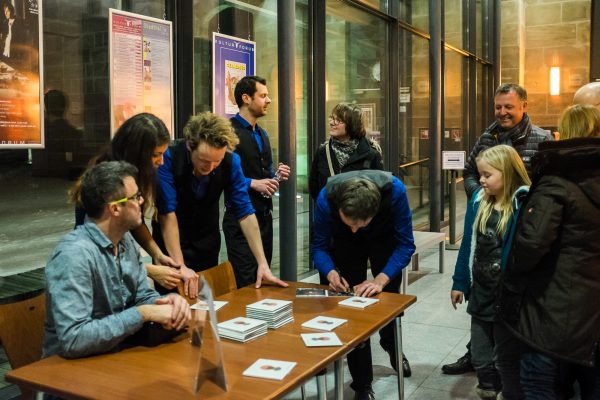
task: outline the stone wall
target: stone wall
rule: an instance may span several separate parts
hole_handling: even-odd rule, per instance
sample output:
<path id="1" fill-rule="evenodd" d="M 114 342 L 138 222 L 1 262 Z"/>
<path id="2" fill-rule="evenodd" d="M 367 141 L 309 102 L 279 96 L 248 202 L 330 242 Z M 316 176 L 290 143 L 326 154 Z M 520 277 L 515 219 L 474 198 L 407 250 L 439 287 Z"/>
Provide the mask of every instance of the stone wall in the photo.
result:
<path id="1" fill-rule="evenodd" d="M 572 102 L 574 92 L 582 85 L 589 81 L 590 23 L 591 0 L 502 0 L 501 46 L 501 82 L 518 82 L 528 90 L 528 111 L 533 122 L 538 125 L 548 127 L 555 126 L 562 110 Z M 560 67 L 560 95 L 553 96 L 549 95 L 550 87 L 550 69 L 553 65 Z"/>

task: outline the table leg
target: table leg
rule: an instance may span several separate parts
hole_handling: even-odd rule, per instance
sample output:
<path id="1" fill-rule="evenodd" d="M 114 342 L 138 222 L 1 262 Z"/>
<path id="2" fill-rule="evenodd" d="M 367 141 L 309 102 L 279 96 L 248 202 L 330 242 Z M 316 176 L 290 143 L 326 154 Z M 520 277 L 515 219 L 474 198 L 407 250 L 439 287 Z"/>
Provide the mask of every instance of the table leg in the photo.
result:
<path id="1" fill-rule="evenodd" d="M 394 332 L 395 337 L 396 361 L 396 367 L 398 379 L 398 397 L 400 400 L 404 400 L 404 374 L 402 366 L 402 357 L 403 353 L 402 346 L 401 316 L 395 317 Z"/>
<path id="2" fill-rule="evenodd" d="M 335 376 L 334 374 L 335 390 L 335 400 L 343 400 L 344 386 L 344 380 L 343 361 L 343 357 L 334 362 L 334 370 Z"/>
<path id="3" fill-rule="evenodd" d="M 317 394 L 318 400 L 326 400 L 327 398 L 326 376 L 326 375 L 327 374 L 319 374 L 316 376 L 317 382 Z"/>
<path id="4" fill-rule="evenodd" d="M 445 244 L 443 240 L 439 245 L 439 273 L 443 273 L 444 271 L 444 262 Z"/>

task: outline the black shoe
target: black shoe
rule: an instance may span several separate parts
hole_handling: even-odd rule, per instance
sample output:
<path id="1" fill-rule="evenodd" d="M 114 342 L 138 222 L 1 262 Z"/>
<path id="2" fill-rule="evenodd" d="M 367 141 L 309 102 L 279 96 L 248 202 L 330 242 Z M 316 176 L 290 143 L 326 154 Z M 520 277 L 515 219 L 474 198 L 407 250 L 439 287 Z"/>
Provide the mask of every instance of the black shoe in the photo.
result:
<path id="1" fill-rule="evenodd" d="M 375 400 L 375 398 L 374 393 L 370 384 L 362 389 L 358 390 L 355 391 L 355 395 L 354 399 L 357 400 Z"/>
<path id="2" fill-rule="evenodd" d="M 402 364 L 403 372 L 403 376 L 409 378 L 407 377 L 411 377 L 412 373 L 412 371 L 409 363 L 407 359 L 403 354 Z"/>
<path id="3" fill-rule="evenodd" d="M 403 376 L 408 378 L 412 375 L 412 371 L 409 363 L 407 359 L 403 353 L 402 358 L 402 360 Z M 388 352 L 389 357 L 390 359 L 390 363 L 393 369 L 396 370 L 396 365 L 395 352 Z"/>
<path id="4" fill-rule="evenodd" d="M 455 363 L 447 364 L 442 366 L 442 372 L 445 374 L 454 375 L 458 375 L 473 371 L 475 371 L 471 363 L 471 357 L 469 352 L 463 356 L 458 359 Z"/>

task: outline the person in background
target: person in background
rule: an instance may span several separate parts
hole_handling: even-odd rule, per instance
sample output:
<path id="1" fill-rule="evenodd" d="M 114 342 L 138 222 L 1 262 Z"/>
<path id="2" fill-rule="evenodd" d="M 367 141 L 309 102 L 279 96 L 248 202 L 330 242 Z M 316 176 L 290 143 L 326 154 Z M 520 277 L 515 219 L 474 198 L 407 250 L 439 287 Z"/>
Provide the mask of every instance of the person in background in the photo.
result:
<path id="1" fill-rule="evenodd" d="M 577 104 L 565 109 L 558 124 L 562 140 L 542 144 L 533 161 L 532 187 L 518 224 L 502 284 L 499 315 L 510 331 L 528 347 L 521 357 L 521 381 L 526 399 L 560 399 L 570 397 L 563 390 L 568 389 L 573 379 L 578 381 L 582 400 L 600 399 L 600 312 L 596 304 L 600 290 L 600 169 L 600 111 L 592 105 Z"/>
<path id="2" fill-rule="evenodd" d="M 273 167 L 271 148 L 268 133 L 258 125 L 257 120 L 266 115 L 268 106 L 271 102 L 269 97 L 265 79 L 257 76 L 245 76 L 237 84 L 234 90 L 236 102 L 240 110 L 230 121 L 235 133 L 240 141 L 234 152 L 239 155 L 244 176 L 246 177 L 249 196 L 259 225 L 262 243 L 267 263 L 271 264 L 273 249 L 273 204 L 272 195 L 278 190 L 279 182 L 287 180 L 290 172 L 290 167 L 280 162 L 276 172 Z M 238 221 L 231 207 L 227 207 L 223 221 L 223 231 L 226 241 L 228 258 L 232 264 L 235 274 L 238 288 L 255 282 L 258 266 Z"/>
<path id="3" fill-rule="evenodd" d="M 142 207 L 144 199 L 135 181 L 137 169 L 129 163 L 118 161 L 100 162 L 86 171 L 82 179 L 80 193 L 82 203 L 88 215 L 84 224 L 67 234 L 61 241 L 51 255 L 45 269 L 47 281 L 47 301 L 43 353 L 43 358 L 58 354 L 66 358 L 78 358 L 114 350 L 128 337 L 134 334 L 148 321 L 160 324 L 167 329 L 181 330 L 191 320 L 191 310 L 185 299 L 174 293 L 161 298 L 158 293 L 149 287 L 144 268 L 140 261 L 139 250 L 129 232 L 142 225 Z"/>
<path id="4" fill-rule="evenodd" d="M 272 274 L 264 254 L 258 222 L 248 194 L 248 186 L 246 178 L 243 174 L 239 155 L 232 152 L 239 140 L 233 131 L 230 121 L 210 112 L 205 112 L 196 116 L 192 116 L 184 128 L 184 138 L 175 140 L 164 154 L 164 164 L 159 167 L 158 172 L 160 181 L 157 200 L 158 222 L 153 221 L 153 235 L 157 243 L 179 264 L 188 265 L 198 272 L 217 265 L 221 242 L 219 226 L 219 199 L 224 192 L 226 207 L 231 208 L 239 223 L 244 236 L 258 265 L 254 285 L 259 288 L 264 280 L 286 287 L 286 283 L 278 279 Z"/>
<path id="5" fill-rule="evenodd" d="M 375 170 L 364 170 L 343 173 L 330 178 L 318 196 L 315 209 L 314 231 L 311 246 L 311 254 L 315 267 L 328 280 L 330 289 L 337 291 L 353 291 L 356 296 L 374 296 L 383 291 L 398 293 L 402 277 L 402 269 L 408 265 L 415 250 L 412 228 L 411 211 L 403 183 L 389 173 Z M 348 365 L 353 381 L 351 385 L 358 399 L 373 399 L 372 381 L 373 377 L 370 341 L 366 340 L 348 354 Z M 393 322 L 380 329 L 380 344 L 389 355 L 391 364 L 395 369 L 397 360 L 394 342 Z M 402 368 L 407 377 L 411 375 L 410 366 L 403 355 Z M 367 279 L 367 269 L 369 265 L 374 279 Z"/>
<path id="6" fill-rule="evenodd" d="M 465 297 L 469 300 L 467 311 L 471 316 L 471 361 L 477 373 L 478 381 L 477 392 L 481 399 L 495 399 L 501 390 L 504 398 L 511 400 L 520 398 L 518 345 L 511 341 L 511 336 L 502 331 L 503 325 L 494 323 L 494 307 L 497 289 L 501 274 L 502 260 L 506 258 L 520 206 L 529 189 L 530 181 L 523 163 L 518 154 L 512 147 L 505 145 L 498 145 L 485 150 L 477 156 L 477 164 L 481 186 L 469 201 L 465 218 L 464 234 L 456 263 L 452 289 L 450 294 L 452 305 L 456 310 L 456 304 L 462 303 Z"/>
<path id="7" fill-rule="evenodd" d="M 591 82 L 584 85 L 576 91 L 575 96 L 574 94 L 573 104 L 588 104 L 600 109 L 600 82 Z"/>
<path id="8" fill-rule="evenodd" d="M 525 89 L 515 83 L 508 83 L 499 85 L 495 92 L 494 99 L 495 120 L 481 135 L 474 146 L 469 156 L 463 172 L 465 190 L 469 200 L 480 187 L 480 176 L 477 169 L 476 160 L 479 153 L 487 148 L 502 144 L 508 145 L 516 149 L 529 174 L 531 157 L 536 153 L 540 143 L 546 141 L 553 140 L 551 133 L 540 128 L 531 122 L 527 113 L 527 93 Z M 461 374 L 474 370 L 471 363 L 470 342 L 467 346 L 467 353 L 461 357 L 454 363 L 443 365 L 441 370 L 446 374 Z"/>
<path id="9" fill-rule="evenodd" d="M 142 206 L 144 215 L 154 215 L 154 200 L 156 196 L 156 169 L 163 164 L 163 155 L 171 138 L 168 131 L 162 120 L 150 113 L 141 113 L 131 117 L 120 126 L 110 143 L 98 156 L 90 161 L 91 166 L 106 161 L 126 161 L 137 167 L 140 190 L 146 200 Z M 164 254 L 152 237 L 147 225 L 144 223 L 135 227 L 131 234 L 145 251 L 152 257 L 154 264 L 145 264 L 146 268 L 150 277 L 161 286 L 167 289 L 172 289 L 176 287 L 178 282 L 183 279 L 186 289 L 186 293 L 192 298 L 196 298 L 198 291 L 198 278 L 195 272 Z M 76 226 L 84 224 L 87 211 L 81 201 L 81 190 L 82 176 L 70 191 L 71 200 L 76 206 Z"/>
<path id="10" fill-rule="evenodd" d="M 357 105 L 346 103 L 339 103 L 333 109 L 329 118 L 330 139 L 319 147 L 313 158 L 309 176 L 309 191 L 312 198 L 316 200 L 321 190 L 325 185 L 328 177 L 345 172 L 367 169 L 378 170 L 383 170 L 383 164 L 381 152 L 378 145 L 367 138 L 362 111 Z"/>

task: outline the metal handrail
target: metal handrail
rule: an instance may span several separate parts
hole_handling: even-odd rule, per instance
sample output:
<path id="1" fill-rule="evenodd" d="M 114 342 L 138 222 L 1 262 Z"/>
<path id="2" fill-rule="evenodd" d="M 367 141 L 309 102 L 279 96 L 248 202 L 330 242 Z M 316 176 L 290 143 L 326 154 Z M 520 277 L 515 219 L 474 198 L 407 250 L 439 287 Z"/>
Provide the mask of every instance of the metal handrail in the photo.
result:
<path id="1" fill-rule="evenodd" d="M 430 160 L 430 158 L 425 158 L 423 159 L 414 161 L 404 164 L 400 165 L 399 168 L 406 168 L 414 166 L 420 164 L 424 163 Z"/>
<path id="2" fill-rule="evenodd" d="M 431 159 L 429 158 L 422 159 L 403 164 L 398 167 L 401 169 L 405 169 L 411 167 L 418 166 L 419 168 L 419 208 L 422 208 L 424 203 L 423 194 L 424 189 L 423 188 L 423 179 L 422 168 L 426 162 L 427 162 Z M 408 175 L 404 170 L 402 175 Z"/>

